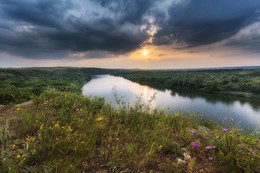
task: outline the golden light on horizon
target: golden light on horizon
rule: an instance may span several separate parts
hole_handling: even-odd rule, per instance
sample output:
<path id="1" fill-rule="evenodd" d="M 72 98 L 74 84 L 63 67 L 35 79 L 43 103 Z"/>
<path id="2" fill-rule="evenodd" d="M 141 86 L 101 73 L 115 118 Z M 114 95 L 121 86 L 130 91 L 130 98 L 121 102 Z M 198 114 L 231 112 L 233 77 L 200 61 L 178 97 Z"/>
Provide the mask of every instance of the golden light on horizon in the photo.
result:
<path id="1" fill-rule="evenodd" d="M 144 49 L 142 52 L 143 55 L 147 55 L 148 54 L 148 50 Z"/>

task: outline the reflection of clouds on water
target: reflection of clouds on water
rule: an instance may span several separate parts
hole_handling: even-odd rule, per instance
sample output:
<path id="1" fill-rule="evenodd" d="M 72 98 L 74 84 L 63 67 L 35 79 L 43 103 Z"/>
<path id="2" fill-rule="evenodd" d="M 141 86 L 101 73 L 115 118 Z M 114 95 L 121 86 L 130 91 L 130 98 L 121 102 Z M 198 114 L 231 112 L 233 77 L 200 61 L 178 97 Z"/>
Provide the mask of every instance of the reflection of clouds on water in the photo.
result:
<path id="1" fill-rule="evenodd" d="M 240 120 L 245 124 L 247 124 L 252 127 L 256 125 L 258 120 L 260 119 L 260 111 L 259 106 L 255 106 L 259 103 L 257 102 L 254 104 L 253 100 L 248 101 L 245 99 L 241 99 L 229 97 L 222 97 L 218 95 L 200 94 L 202 95 L 192 92 L 180 92 L 168 90 L 159 90 L 133 82 L 132 82 L 121 77 L 117 77 L 108 75 L 98 75 L 89 82 L 83 86 L 83 95 L 88 96 L 94 97 L 96 96 L 100 97 L 104 97 L 108 103 L 116 104 L 115 97 L 115 92 L 119 99 L 121 99 L 125 102 L 132 104 L 141 96 L 141 98 L 144 103 L 148 103 L 151 98 L 156 94 L 155 100 L 152 100 L 151 105 L 164 109 L 169 113 L 176 112 L 180 110 L 184 112 L 190 111 L 196 113 L 202 114 L 214 120 L 221 119 L 225 117 L 231 117 L 235 119 L 233 120 L 240 121 Z"/>

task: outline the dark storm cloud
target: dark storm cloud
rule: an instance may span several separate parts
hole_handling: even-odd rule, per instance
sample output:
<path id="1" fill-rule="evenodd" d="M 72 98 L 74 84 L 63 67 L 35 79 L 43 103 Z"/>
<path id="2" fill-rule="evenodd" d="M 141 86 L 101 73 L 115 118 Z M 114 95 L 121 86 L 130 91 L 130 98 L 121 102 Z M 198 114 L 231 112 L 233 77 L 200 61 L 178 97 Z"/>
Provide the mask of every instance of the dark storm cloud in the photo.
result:
<path id="1" fill-rule="evenodd" d="M 50 0 L 38 1 L 34 0 L 14 1 L 20 3 L 9 3 L 12 1 L 0 0 L 0 51 L 10 54 L 27 58 L 44 59 L 67 58 L 76 53 L 86 53 L 85 58 L 94 58 L 111 57 L 105 55 L 118 54 L 123 54 L 139 48 L 151 37 L 147 32 L 155 25 L 161 28 L 154 36 L 152 44 L 159 45 L 165 45 L 175 42 L 192 47 L 216 42 L 230 37 L 237 33 L 240 29 L 259 20 L 259 14 L 260 0 L 90 0 L 86 1 L 74 0 Z M 233 40 L 232 45 L 242 47 L 234 41 Z M 98 52 L 97 56 L 93 55 Z M 162 5 L 166 3 L 170 5 Z"/>
<path id="2" fill-rule="evenodd" d="M 100 50 L 119 54 L 128 52 L 137 49 L 143 42 L 149 38 L 146 30 L 141 30 L 140 26 L 142 23 L 143 16 L 152 4 L 151 0 L 148 4 L 145 0 L 127 1 L 110 1 L 110 3 L 103 1 L 95 1 L 93 2 L 110 11 L 111 16 L 106 16 L 95 13 L 96 18 L 92 20 L 89 16 L 84 16 L 78 17 L 68 14 L 69 9 L 70 10 L 79 8 L 68 1 L 52 1 L 48 0 L 43 2 L 33 1 L 23 1 L 20 6 L 2 3 L 0 7 L 2 11 L 1 14 L 0 31 L 0 50 L 16 55 L 22 56 L 28 58 L 59 58 L 66 57 L 69 53 Z M 111 9 L 111 4 L 114 9 Z"/>
<path id="3" fill-rule="evenodd" d="M 173 4 L 168 9 L 169 18 L 157 33 L 154 38 L 153 43 L 157 45 L 170 44 L 174 41 L 184 44 L 189 47 L 203 45 L 216 42 L 227 38 L 234 35 L 242 28 L 249 24 L 259 20 L 259 15 L 257 12 L 260 8 L 260 0 L 184 0 L 183 3 Z"/>
<path id="4" fill-rule="evenodd" d="M 121 23 L 127 22 L 130 22 L 134 24 L 142 24 L 146 21 L 143 20 L 143 17 L 150 8 L 152 6 L 157 2 L 161 0 L 91 0 L 99 4 L 103 7 L 107 8 L 116 13 L 121 13 L 120 17 L 121 18 L 117 21 Z"/>

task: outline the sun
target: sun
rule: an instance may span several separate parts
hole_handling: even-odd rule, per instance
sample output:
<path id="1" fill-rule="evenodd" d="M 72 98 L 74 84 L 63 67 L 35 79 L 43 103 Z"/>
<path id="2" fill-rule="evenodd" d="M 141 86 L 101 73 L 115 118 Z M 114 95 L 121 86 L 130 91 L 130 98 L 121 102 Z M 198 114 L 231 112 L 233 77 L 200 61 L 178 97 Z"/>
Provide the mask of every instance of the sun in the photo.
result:
<path id="1" fill-rule="evenodd" d="M 148 54 L 148 50 L 144 49 L 142 52 L 143 55 L 147 55 Z"/>

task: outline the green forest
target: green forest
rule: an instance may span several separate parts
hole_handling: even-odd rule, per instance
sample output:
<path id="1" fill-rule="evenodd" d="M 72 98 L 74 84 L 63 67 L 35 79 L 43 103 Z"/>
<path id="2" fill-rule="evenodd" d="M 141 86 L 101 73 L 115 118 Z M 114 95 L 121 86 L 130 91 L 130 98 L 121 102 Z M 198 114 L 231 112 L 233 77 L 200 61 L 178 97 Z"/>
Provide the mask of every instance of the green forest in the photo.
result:
<path id="1" fill-rule="evenodd" d="M 146 71 L 137 71 L 127 72 L 120 74 L 125 78 L 137 82 L 141 84 L 145 84 L 154 87 L 161 88 L 165 89 L 165 88 L 174 90 L 178 89 L 195 90 L 210 93 L 214 93 L 227 94 L 246 97 L 260 97 L 260 69 L 221 69 L 215 70 L 214 68 L 210 70 L 191 70 L 161 71 L 156 70 Z"/>

